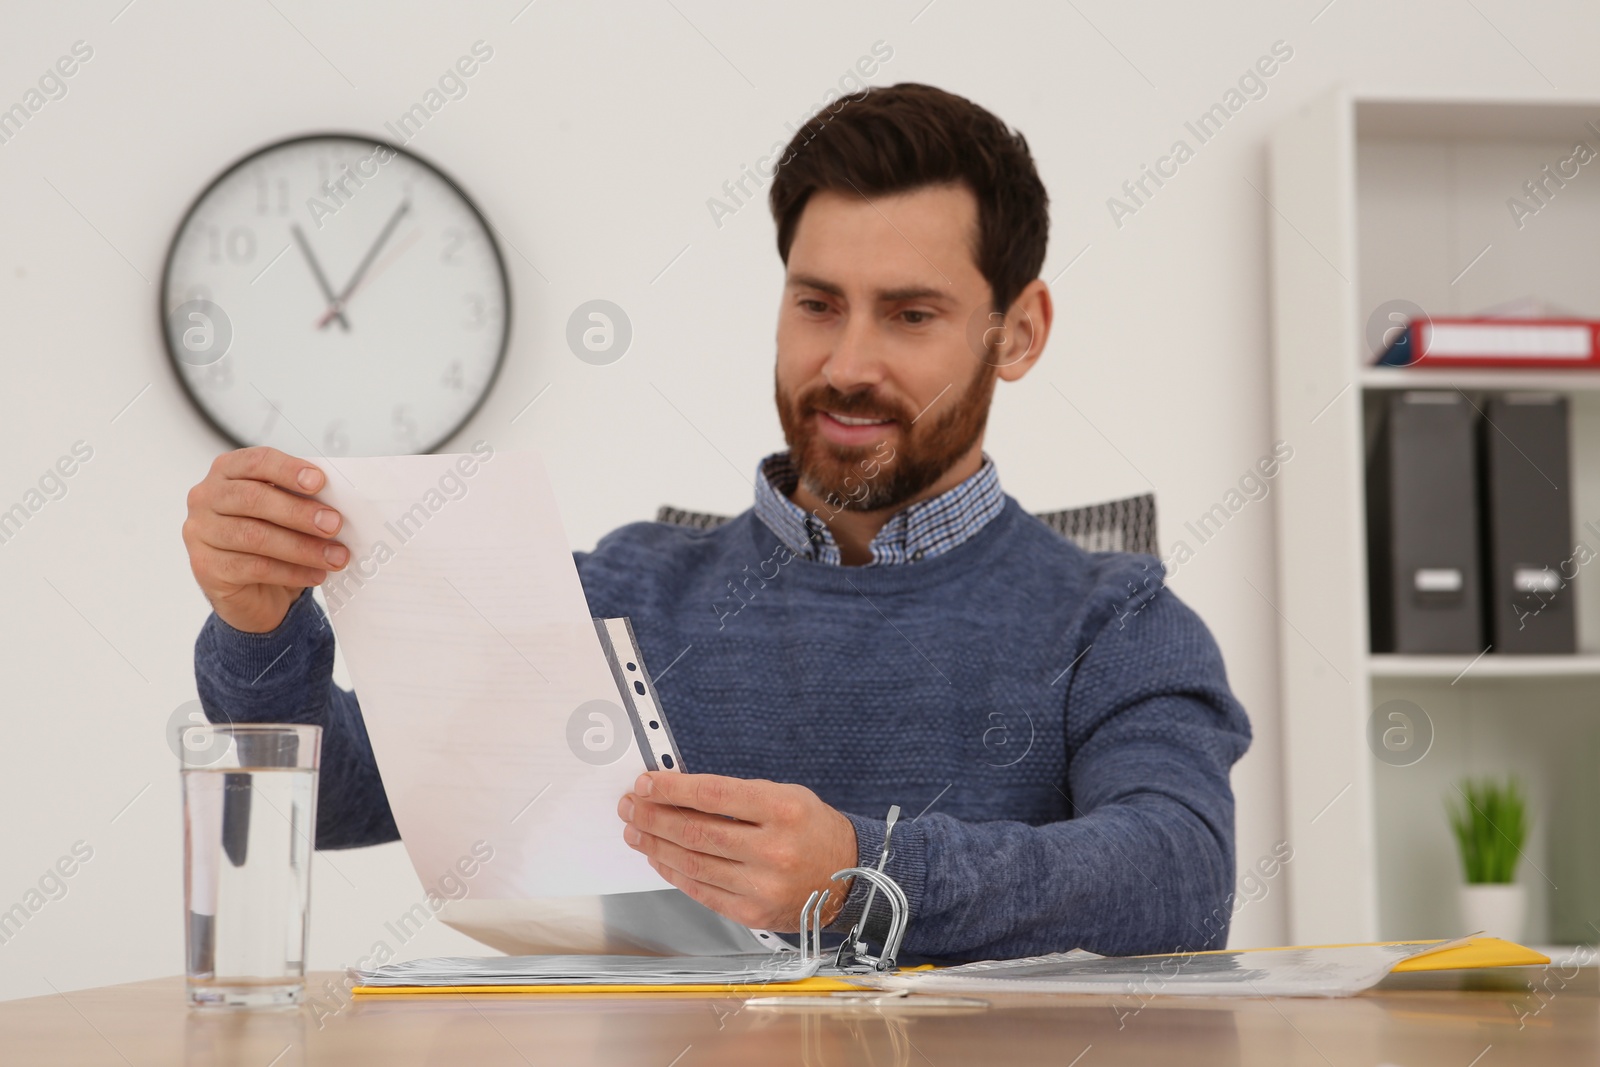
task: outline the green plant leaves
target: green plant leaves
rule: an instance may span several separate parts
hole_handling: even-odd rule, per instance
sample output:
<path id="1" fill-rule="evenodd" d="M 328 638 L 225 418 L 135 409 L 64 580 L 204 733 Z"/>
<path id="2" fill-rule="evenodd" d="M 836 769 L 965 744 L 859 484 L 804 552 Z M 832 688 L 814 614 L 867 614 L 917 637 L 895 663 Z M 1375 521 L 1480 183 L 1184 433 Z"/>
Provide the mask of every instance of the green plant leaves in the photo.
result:
<path id="1" fill-rule="evenodd" d="M 1470 884 L 1503 884 L 1513 882 L 1529 828 L 1526 800 L 1520 783 L 1513 776 L 1502 782 L 1486 777 L 1480 781 L 1468 777 L 1458 786 L 1459 804 L 1447 796 L 1446 805 L 1460 852 L 1466 882 Z"/>

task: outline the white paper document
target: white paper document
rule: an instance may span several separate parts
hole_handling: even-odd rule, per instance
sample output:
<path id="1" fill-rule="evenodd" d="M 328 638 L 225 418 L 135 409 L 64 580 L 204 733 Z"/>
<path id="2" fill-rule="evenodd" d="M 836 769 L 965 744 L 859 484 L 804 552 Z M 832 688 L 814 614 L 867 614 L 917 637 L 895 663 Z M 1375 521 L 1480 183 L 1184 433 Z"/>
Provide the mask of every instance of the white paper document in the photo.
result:
<path id="1" fill-rule="evenodd" d="M 1376 984 L 1401 961 L 1465 944 L 1469 938 L 1452 941 L 1285 948 L 1106 958 L 1083 950 L 1012 960 L 986 961 L 927 971 L 912 971 L 861 979 L 862 984 L 921 993 L 988 993 L 1005 992 L 1094 994 L 1145 997 L 1160 995 L 1229 996 L 1351 996 Z"/>
<path id="2" fill-rule="evenodd" d="M 644 767 L 625 714 L 608 763 L 580 757 L 571 739 L 601 727 L 578 709 L 592 701 L 609 701 L 621 712 L 617 690 L 595 631 L 546 472 L 535 453 L 484 451 L 475 454 L 324 459 L 329 481 L 317 498 L 340 511 L 345 521 L 337 536 L 352 552 L 344 572 L 331 572 L 322 588 L 398 827 L 423 886 L 466 883 L 472 903 L 638 892 L 670 888 L 624 840 L 615 807 Z"/>

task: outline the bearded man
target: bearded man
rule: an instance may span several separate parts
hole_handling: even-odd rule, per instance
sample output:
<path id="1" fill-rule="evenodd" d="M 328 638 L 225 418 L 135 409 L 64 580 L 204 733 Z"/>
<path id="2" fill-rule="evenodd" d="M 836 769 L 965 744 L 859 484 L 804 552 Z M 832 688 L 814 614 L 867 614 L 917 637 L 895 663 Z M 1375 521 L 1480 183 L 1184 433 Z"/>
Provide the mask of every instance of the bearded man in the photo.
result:
<path id="1" fill-rule="evenodd" d="M 1235 864 L 1231 767 L 1248 746 L 1251 732 L 1205 624 L 1149 574 L 1161 566 L 1149 556 L 1081 551 L 1007 497 L 982 441 L 995 383 L 1022 379 L 1042 356 L 1054 317 L 1049 287 L 1039 278 L 1048 236 L 1047 197 L 1023 136 L 971 101 L 925 85 L 902 84 L 842 99 L 808 121 L 777 166 L 769 196 L 785 273 L 776 333 L 776 405 L 788 448 L 759 462 L 752 509 L 711 530 L 644 522 L 617 529 L 575 559 L 593 616 L 630 616 L 647 662 L 672 665 L 661 691 L 687 765 L 703 773 L 646 772 L 618 803 L 619 832 L 669 883 L 721 915 L 751 927 L 795 931 L 805 899 L 844 867 L 878 865 L 889 805 L 905 809 L 885 871 L 904 888 L 913 915 L 902 958 L 954 960 L 1026 956 L 1081 947 L 1108 954 L 1208 949 L 1225 945 Z M 325 476 L 315 465 L 267 448 L 224 454 L 192 493 L 184 532 L 196 578 L 214 607 L 196 645 L 202 703 L 237 718 L 314 722 L 325 727 L 318 847 L 370 845 L 398 838 L 354 695 L 331 683 L 333 637 L 309 589 L 348 563 L 335 512 L 282 486 L 314 494 Z M 834 889 L 824 920 L 837 932 L 858 920 L 868 885 L 858 880 Z M 1001 761 L 987 741 L 998 726 L 1022 752 Z"/>

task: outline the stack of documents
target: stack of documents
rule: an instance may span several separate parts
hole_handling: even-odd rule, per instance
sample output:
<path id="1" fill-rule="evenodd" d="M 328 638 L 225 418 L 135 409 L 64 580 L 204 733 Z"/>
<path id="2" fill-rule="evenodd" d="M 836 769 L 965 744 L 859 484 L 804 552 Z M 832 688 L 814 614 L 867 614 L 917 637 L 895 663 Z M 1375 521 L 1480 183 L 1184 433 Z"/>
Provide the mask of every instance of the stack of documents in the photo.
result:
<path id="1" fill-rule="evenodd" d="M 783 953 L 716 956 L 683 956 L 656 958 L 631 955 L 571 955 L 420 959 L 366 970 L 350 969 L 358 986 L 372 988 L 425 987 L 543 986 L 580 984 L 646 986 L 761 984 L 799 981 L 816 975 L 821 961 L 787 952 Z"/>
<path id="2" fill-rule="evenodd" d="M 1490 938 L 1464 938 L 1448 941 L 1422 941 L 1226 951 L 1128 957 L 1103 957 L 1083 950 L 1005 961 L 987 961 L 927 971 L 903 971 L 896 974 L 864 978 L 862 983 L 888 989 L 946 993 L 1070 993 L 1123 995 L 1270 996 L 1351 996 L 1373 986 L 1392 971 L 1522 965 L 1550 962 L 1547 957 L 1514 944 Z"/>
<path id="3" fill-rule="evenodd" d="M 357 994 L 449 992 L 605 992 L 728 991 L 745 986 L 753 992 L 792 994 L 843 991 L 865 987 L 917 993 L 1063 993 L 1149 997 L 1159 995 L 1238 996 L 1352 996 L 1374 985 L 1390 972 L 1549 964 L 1549 957 L 1514 943 L 1480 936 L 1449 941 L 1424 941 L 1244 950 L 1107 958 L 1083 950 L 1014 960 L 981 962 L 944 968 L 917 967 L 890 974 L 839 973 L 823 958 L 795 953 L 667 957 L 586 955 L 424 959 L 351 972 Z"/>

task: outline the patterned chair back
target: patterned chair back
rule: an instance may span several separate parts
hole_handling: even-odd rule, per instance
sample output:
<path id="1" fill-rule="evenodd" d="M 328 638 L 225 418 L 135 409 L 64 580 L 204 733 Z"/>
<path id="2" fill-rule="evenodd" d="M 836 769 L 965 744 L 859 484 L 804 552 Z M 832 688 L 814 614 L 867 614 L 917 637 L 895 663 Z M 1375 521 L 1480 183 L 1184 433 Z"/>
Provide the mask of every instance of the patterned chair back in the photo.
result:
<path id="1" fill-rule="evenodd" d="M 1147 493 L 1136 496 L 1063 510 L 1035 514 L 1037 518 L 1086 551 L 1111 551 L 1141 553 L 1159 556 L 1155 496 Z M 711 529 L 729 521 L 731 516 L 692 511 L 664 505 L 658 511 L 655 521 L 699 529 Z"/>

